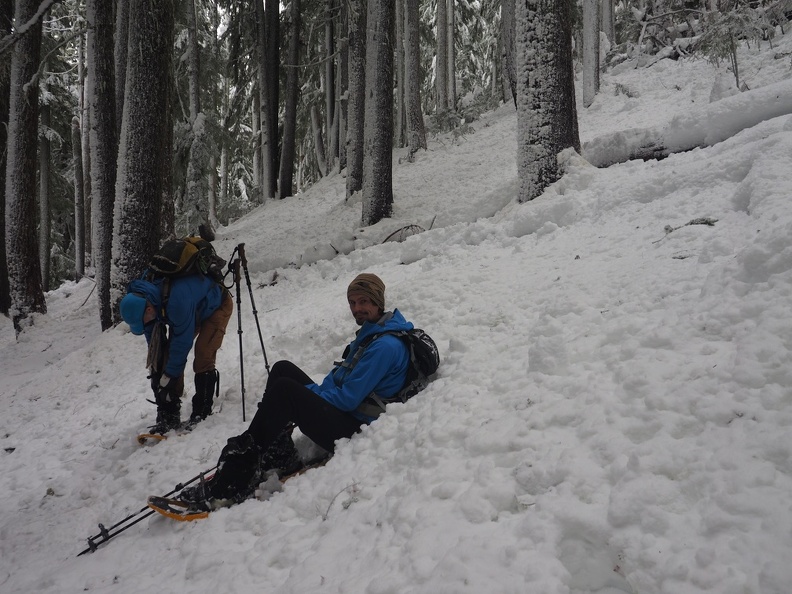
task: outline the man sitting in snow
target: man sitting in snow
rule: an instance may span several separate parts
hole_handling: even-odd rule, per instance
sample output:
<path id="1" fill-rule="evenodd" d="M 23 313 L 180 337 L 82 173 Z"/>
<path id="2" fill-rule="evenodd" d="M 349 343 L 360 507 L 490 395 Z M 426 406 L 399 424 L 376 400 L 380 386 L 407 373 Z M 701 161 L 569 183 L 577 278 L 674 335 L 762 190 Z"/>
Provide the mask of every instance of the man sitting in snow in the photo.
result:
<path id="1" fill-rule="evenodd" d="M 180 408 L 184 382 L 184 372 L 188 354 L 195 340 L 194 364 L 195 386 L 190 423 L 195 424 L 210 415 L 215 391 L 219 378 L 216 368 L 216 354 L 222 344 L 226 328 L 233 311 L 233 298 L 223 286 L 203 275 L 197 274 L 170 279 L 169 293 L 164 308 L 162 291 L 164 279 L 160 278 L 152 282 L 138 278 L 129 283 L 127 295 L 120 301 L 120 313 L 134 335 L 145 334 L 149 349 L 147 367 L 151 368 L 151 384 L 157 407 L 156 424 L 150 428 L 151 433 L 162 434 L 180 426 Z M 165 340 L 166 325 L 170 329 L 169 338 Z"/>
<path id="2" fill-rule="evenodd" d="M 374 393 L 386 398 L 399 392 L 404 384 L 410 359 L 406 346 L 395 336 L 385 335 L 364 349 L 357 363 L 352 363 L 360 344 L 369 336 L 393 330 L 411 330 L 413 326 L 399 311 L 385 312 L 385 285 L 375 274 L 364 273 L 357 276 L 348 287 L 347 296 L 350 310 L 360 328 L 344 353 L 344 361 L 336 365 L 320 384 L 314 383 L 309 376 L 290 361 L 279 361 L 272 367 L 261 402 L 246 432 L 229 439 L 220 456 L 216 473 L 210 480 L 182 491 L 180 499 L 196 507 L 208 510 L 242 501 L 253 494 L 267 469 L 278 469 L 282 475 L 292 473 L 302 466 L 288 428 L 294 423 L 302 433 L 329 452 L 333 452 L 335 440 L 350 437 L 375 418 L 364 413 L 364 400 Z"/>

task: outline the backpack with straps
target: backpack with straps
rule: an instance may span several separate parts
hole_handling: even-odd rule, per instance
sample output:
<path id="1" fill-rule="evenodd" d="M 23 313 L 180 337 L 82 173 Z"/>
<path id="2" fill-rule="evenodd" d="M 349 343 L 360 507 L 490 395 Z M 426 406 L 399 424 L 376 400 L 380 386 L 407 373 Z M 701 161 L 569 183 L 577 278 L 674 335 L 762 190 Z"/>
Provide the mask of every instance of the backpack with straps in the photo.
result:
<path id="1" fill-rule="evenodd" d="M 151 258 L 145 276 L 146 280 L 153 281 L 158 278 L 164 279 L 160 289 L 162 303 L 160 308 L 164 314 L 170 292 L 170 279 L 197 274 L 201 274 L 222 285 L 223 281 L 222 267 L 227 263 L 218 255 L 210 242 L 198 236 L 189 236 L 181 239 L 172 239 L 165 242 Z"/>
<path id="2" fill-rule="evenodd" d="M 158 276 L 171 278 L 201 273 L 218 282 L 222 282 L 223 276 L 222 269 L 226 262 L 218 256 L 211 243 L 203 238 L 195 236 L 191 236 L 179 239 L 167 240 L 152 257 L 149 266 L 149 270 Z"/>
<path id="3" fill-rule="evenodd" d="M 366 348 L 375 340 L 386 335 L 396 336 L 404 343 L 408 350 L 409 356 L 409 362 L 404 385 L 399 392 L 390 397 L 384 398 L 373 392 L 366 397 L 356 410 L 360 413 L 375 418 L 385 411 L 388 403 L 399 402 L 403 403 L 424 389 L 438 369 L 440 361 L 437 345 L 427 333 L 420 329 L 414 329 L 406 331 L 387 331 L 372 335 L 362 342 L 350 362 L 346 362 L 342 365 L 351 371 L 362 356 Z"/>

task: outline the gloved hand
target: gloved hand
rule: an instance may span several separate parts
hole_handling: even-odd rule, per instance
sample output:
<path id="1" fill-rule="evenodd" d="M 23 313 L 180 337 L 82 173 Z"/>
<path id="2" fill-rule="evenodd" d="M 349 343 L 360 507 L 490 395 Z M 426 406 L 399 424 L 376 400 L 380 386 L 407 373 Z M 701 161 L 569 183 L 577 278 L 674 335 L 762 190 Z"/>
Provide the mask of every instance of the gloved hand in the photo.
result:
<path id="1" fill-rule="evenodd" d="M 173 388 L 176 382 L 171 380 L 173 379 L 162 373 L 154 389 L 157 403 L 168 403 L 175 402 L 176 398 L 173 392 Z M 152 378 L 152 385 L 154 388 L 154 378 Z"/>

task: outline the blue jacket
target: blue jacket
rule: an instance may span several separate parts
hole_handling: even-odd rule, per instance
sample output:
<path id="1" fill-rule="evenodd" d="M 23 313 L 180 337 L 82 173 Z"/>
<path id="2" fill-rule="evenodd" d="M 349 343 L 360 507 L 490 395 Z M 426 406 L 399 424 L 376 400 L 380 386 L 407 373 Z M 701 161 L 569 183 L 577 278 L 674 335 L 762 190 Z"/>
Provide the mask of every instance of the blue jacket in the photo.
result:
<path id="1" fill-rule="evenodd" d="M 170 293 L 163 315 L 161 289 L 163 278 L 151 282 L 141 279 L 134 280 L 129 283 L 128 291 L 141 294 L 156 308 L 158 320 L 166 323 L 170 327 L 168 358 L 164 373 L 170 377 L 177 378 L 183 374 L 188 355 L 192 347 L 196 332 L 202 322 L 211 316 L 221 304 L 223 295 L 220 285 L 203 275 L 198 274 L 170 279 Z M 143 329 L 148 343 L 151 338 L 152 324 Z"/>
<path id="2" fill-rule="evenodd" d="M 355 411 L 368 395 L 374 392 L 384 398 L 392 396 L 399 392 L 404 384 L 409 363 L 409 355 L 406 347 L 398 337 L 388 335 L 373 341 L 365 350 L 361 358 L 351 370 L 337 365 L 318 385 L 314 383 L 306 386 L 329 403 L 342 410 L 351 412 L 355 417 L 367 423 L 374 419 Z M 406 320 L 396 308 L 390 317 L 386 314 L 378 323 L 365 322 L 359 330 L 355 339 L 349 346 L 346 360 L 350 360 L 354 355 L 360 343 L 368 336 L 390 330 L 410 330 L 414 325 Z"/>

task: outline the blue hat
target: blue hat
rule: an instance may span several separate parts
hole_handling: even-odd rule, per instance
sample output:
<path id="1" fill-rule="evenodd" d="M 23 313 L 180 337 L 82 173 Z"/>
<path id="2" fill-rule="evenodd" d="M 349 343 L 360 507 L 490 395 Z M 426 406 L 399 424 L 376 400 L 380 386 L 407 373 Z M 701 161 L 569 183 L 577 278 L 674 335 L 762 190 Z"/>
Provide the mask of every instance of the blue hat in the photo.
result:
<path id="1" fill-rule="evenodd" d="M 131 332 L 135 335 L 141 335 L 144 331 L 144 325 L 143 318 L 147 303 L 146 299 L 138 293 L 129 293 L 120 301 L 120 312 L 123 319 L 129 326 Z"/>

